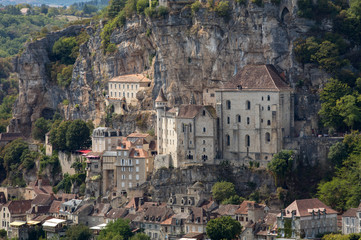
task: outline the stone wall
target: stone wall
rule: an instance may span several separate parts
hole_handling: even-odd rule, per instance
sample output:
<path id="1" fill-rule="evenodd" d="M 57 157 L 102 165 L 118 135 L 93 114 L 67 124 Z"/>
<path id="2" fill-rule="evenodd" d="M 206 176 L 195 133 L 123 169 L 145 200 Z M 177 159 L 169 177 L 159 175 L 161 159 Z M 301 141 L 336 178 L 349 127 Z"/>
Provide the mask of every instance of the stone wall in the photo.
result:
<path id="1" fill-rule="evenodd" d="M 82 156 L 80 154 L 74 153 L 68 153 L 59 151 L 58 154 L 58 156 L 62 171 L 63 174 L 67 173 L 73 175 L 71 174 L 75 174 L 75 172 L 74 168 L 71 168 L 71 166 L 75 161 L 76 163 L 77 159 L 81 160 Z"/>

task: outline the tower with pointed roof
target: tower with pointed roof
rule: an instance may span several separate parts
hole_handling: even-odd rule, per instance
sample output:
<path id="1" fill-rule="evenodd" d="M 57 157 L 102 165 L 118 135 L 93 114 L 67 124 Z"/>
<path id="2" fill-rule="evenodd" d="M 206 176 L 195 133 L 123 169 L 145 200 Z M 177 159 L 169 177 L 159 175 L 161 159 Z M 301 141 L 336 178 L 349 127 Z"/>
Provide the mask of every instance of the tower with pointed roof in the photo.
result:
<path id="1" fill-rule="evenodd" d="M 160 129 L 164 127 L 166 128 L 168 127 L 163 125 L 168 123 L 165 121 L 163 121 L 163 117 L 166 112 L 167 102 L 168 102 L 167 99 L 164 94 L 163 89 L 164 88 L 161 88 L 155 101 L 155 106 L 157 113 L 157 127 L 156 131 L 157 135 L 157 148 L 158 154 L 161 154 L 163 152 L 161 147 L 162 145 L 163 138 L 162 137 L 162 129 Z"/>

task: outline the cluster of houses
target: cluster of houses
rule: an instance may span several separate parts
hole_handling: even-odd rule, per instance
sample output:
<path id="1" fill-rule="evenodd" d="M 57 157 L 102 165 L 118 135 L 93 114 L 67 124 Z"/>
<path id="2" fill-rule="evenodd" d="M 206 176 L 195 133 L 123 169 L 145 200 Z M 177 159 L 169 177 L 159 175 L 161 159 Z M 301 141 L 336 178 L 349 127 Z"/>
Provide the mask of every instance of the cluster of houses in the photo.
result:
<path id="1" fill-rule="evenodd" d="M 129 220 L 130 225 L 134 232 L 143 231 L 152 239 L 206 239 L 206 225 L 211 220 L 223 216 L 230 216 L 242 225 L 242 231 L 238 238 L 244 240 L 270 240 L 278 238 L 283 239 L 298 239 L 302 238 L 313 239 L 326 233 L 335 232 L 342 229 L 343 234 L 360 232 L 360 224 L 361 208 L 350 209 L 342 215 L 342 225 L 338 218 L 337 212 L 317 199 L 310 199 L 296 200 L 286 208 L 282 210 L 274 210 L 263 204 L 245 200 L 240 205 L 218 205 L 209 195 L 201 182 L 197 182 L 190 186 L 185 194 L 171 194 L 167 202 L 155 202 L 145 197 L 135 197 L 120 205 L 88 199 L 80 199 L 74 194 L 54 194 L 49 185 L 41 180 L 38 180 L 25 189 L 13 189 L 6 192 L 6 188 L 1 189 L 0 196 L 0 229 L 6 230 L 9 238 L 29 239 L 30 230 L 40 226 L 45 232 L 47 239 L 58 239 L 65 235 L 68 228 L 73 225 L 83 224 L 89 227 L 96 236 L 107 224 L 120 218 Z M 25 200 L 11 200 L 18 198 L 17 194 L 30 198 Z"/>

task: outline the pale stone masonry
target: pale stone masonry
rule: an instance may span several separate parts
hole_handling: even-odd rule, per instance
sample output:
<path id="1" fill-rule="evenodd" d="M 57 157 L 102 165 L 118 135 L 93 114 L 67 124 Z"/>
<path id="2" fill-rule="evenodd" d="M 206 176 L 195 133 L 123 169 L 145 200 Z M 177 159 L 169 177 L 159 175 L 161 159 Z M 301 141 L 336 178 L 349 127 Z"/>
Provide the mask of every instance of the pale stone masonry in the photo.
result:
<path id="1" fill-rule="evenodd" d="M 108 97 L 111 99 L 116 99 L 120 100 L 124 98 L 125 98 L 125 101 L 129 104 L 136 105 L 138 101 L 137 100 L 136 95 L 138 91 L 142 91 L 149 87 L 150 87 L 151 81 L 151 80 L 140 74 L 130 74 L 128 75 L 124 75 L 113 78 L 108 82 Z"/>
<path id="2" fill-rule="evenodd" d="M 188 164 L 201 163 L 212 163 L 217 153 L 217 118 L 215 110 L 212 106 L 207 106 L 192 104 L 178 106 L 180 107 L 168 108 L 167 105 L 167 100 L 162 89 L 161 89 L 155 102 L 155 106 L 157 111 L 157 132 L 158 154 L 161 155 L 171 155 L 171 165 L 177 167 Z"/>
<path id="3" fill-rule="evenodd" d="M 313 239 L 317 236 L 324 233 L 337 232 L 337 212 L 326 205 L 318 199 L 304 199 L 300 200 L 296 200 L 292 203 L 284 210 L 278 215 L 277 220 L 278 231 L 279 237 L 283 238 L 292 239 L 300 239 L 304 238 L 309 239 Z"/>
<path id="4" fill-rule="evenodd" d="M 246 163 L 250 161 L 259 161 L 262 165 L 266 165 L 267 161 L 271 160 L 273 155 L 283 149 L 284 138 L 291 137 L 294 125 L 294 120 L 293 97 L 292 90 L 284 81 L 275 68 L 271 65 L 247 65 L 229 82 L 222 88 L 216 90 L 216 108 L 219 121 L 220 146 L 219 147 L 222 151 L 221 158 L 229 160 L 235 163 Z"/>
<path id="5" fill-rule="evenodd" d="M 357 207 L 359 208 L 351 208 L 346 211 L 342 216 L 342 234 L 360 233 L 361 231 L 361 204 Z"/>
<path id="6" fill-rule="evenodd" d="M 93 130 L 92 139 L 92 151 L 100 153 L 107 150 L 109 151 L 111 150 L 115 150 L 118 145 L 118 140 L 120 140 L 122 135 L 121 132 L 110 128 L 104 127 L 99 127 Z"/>

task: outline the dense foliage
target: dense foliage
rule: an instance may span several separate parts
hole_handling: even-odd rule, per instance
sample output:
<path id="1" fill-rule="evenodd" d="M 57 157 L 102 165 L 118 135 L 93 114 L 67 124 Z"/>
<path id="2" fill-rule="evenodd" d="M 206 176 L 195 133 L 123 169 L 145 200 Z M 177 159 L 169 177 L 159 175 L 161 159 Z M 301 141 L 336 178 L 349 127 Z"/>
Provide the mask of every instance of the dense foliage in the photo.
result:
<path id="1" fill-rule="evenodd" d="M 206 232 L 210 239 L 215 240 L 228 239 L 226 240 L 236 239 L 237 236 L 241 233 L 242 229 L 242 227 L 240 223 L 234 219 L 233 219 L 229 216 L 222 216 L 222 217 L 210 220 L 207 224 L 206 228 Z"/>
<path id="2" fill-rule="evenodd" d="M 361 234 L 357 233 L 352 233 L 354 234 L 349 234 L 345 235 L 341 234 L 328 234 L 323 236 L 322 239 L 323 240 L 357 240 L 361 239 Z"/>
<path id="3" fill-rule="evenodd" d="M 129 225 L 129 220 L 125 220 L 120 218 L 113 222 L 109 222 L 105 228 L 101 232 L 100 230 L 100 234 L 98 238 L 99 240 L 118 239 L 122 239 L 126 240 L 130 238 L 133 235 L 131 229 Z"/>
<path id="4" fill-rule="evenodd" d="M 82 224 L 78 224 L 80 225 L 74 225 L 69 228 L 66 232 L 65 240 L 87 240 L 91 239 L 92 235 L 90 228 Z"/>
<path id="5" fill-rule="evenodd" d="M 271 161 L 268 165 L 268 169 L 271 171 L 275 178 L 276 185 L 280 185 L 280 186 L 284 185 L 285 179 L 287 175 L 291 173 L 295 154 L 294 153 L 293 151 L 289 150 L 282 150 L 282 151 L 274 155 Z"/>
<path id="6" fill-rule="evenodd" d="M 336 170 L 333 176 L 328 181 L 327 179 L 319 184 L 317 195 L 321 201 L 339 211 L 343 211 L 349 208 L 358 206 L 361 199 L 361 187 L 359 183 L 359 180 L 361 176 L 361 136 L 359 132 L 356 131 L 344 137 L 343 142 L 338 143 L 331 148 L 329 154 L 329 161 L 334 164 Z"/>
<path id="7" fill-rule="evenodd" d="M 49 139 L 52 144 L 54 150 L 65 151 L 72 151 L 90 147 L 91 142 L 90 139 L 90 133 L 91 129 L 89 129 L 89 124 L 88 124 L 81 120 L 67 121 L 62 121 L 58 120 L 53 123 L 49 136 Z"/>
<path id="8" fill-rule="evenodd" d="M 221 202 L 232 197 L 236 195 L 236 193 L 235 188 L 233 183 L 224 181 L 222 181 L 214 184 L 212 188 L 212 195 L 215 200 L 219 202 Z"/>

